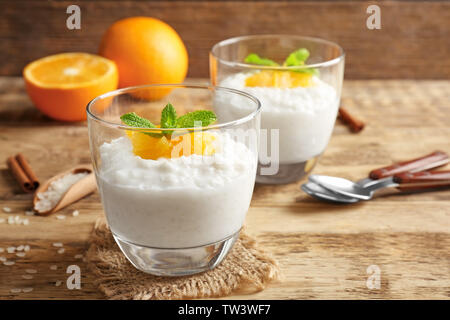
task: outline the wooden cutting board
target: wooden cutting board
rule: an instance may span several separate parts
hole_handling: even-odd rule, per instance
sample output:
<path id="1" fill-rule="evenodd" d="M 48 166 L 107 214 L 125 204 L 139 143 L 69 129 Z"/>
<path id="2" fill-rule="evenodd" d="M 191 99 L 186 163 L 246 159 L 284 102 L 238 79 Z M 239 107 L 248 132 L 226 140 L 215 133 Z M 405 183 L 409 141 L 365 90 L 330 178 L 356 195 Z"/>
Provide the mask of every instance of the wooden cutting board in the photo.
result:
<path id="1" fill-rule="evenodd" d="M 279 261 L 284 277 L 258 294 L 231 296 L 237 299 L 349 299 L 371 298 L 376 299 L 449 298 L 450 276 L 450 190 L 408 195 L 399 194 L 394 190 L 377 197 L 371 201 L 350 205 L 342 205 L 323 203 L 311 198 L 299 190 L 300 182 L 282 186 L 257 185 L 246 221 L 247 230 L 257 238 Z M 87 299 L 105 298 L 93 284 L 93 278 L 79 254 L 83 255 L 88 246 L 88 238 L 96 219 L 104 213 L 97 193 L 60 211 L 67 218 L 60 220 L 53 215 L 47 217 L 25 216 L 25 211 L 31 208 L 32 195 L 23 194 L 6 167 L 5 158 L 20 151 L 28 158 L 37 175 L 44 181 L 56 173 L 90 160 L 86 123 L 62 124 L 45 118 L 32 105 L 25 93 L 21 78 L 0 78 L 0 219 L 18 215 L 31 221 L 28 226 L 0 223 L 0 248 L 30 244 L 31 249 L 23 258 L 4 252 L 0 254 L 16 263 L 11 266 L 0 265 L 0 299 L 34 298 Z M 353 134 L 338 121 L 331 140 L 314 173 L 335 175 L 357 180 L 364 177 L 371 169 L 404 159 L 416 157 L 438 150 L 450 152 L 450 81 L 345 81 L 342 103 L 351 112 L 367 122 L 366 128 L 359 134 Z M 80 265 L 82 275 L 81 290 L 70 290 L 65 286 L 67 265 Z M 380 270 L 380 289 L 370 289 L 366 285 L 369 265 Z M 53 242 L 62 242 L 66 251 L 59 255 Z M 33 288 L 32 292 L 13 294 L 10 289 Z M 37 270 L 32 279 L 23 279 L 27 269 Z M 11 213 L 2 212 L 3 207 L 11 208 Z M 79 210 L 79 216 L 72 217 L 73 210 Z M 63 281 L 61 286 L 55 286 L 56 281 Z M 56 264 L 57 270 L 49 269 Z"/>

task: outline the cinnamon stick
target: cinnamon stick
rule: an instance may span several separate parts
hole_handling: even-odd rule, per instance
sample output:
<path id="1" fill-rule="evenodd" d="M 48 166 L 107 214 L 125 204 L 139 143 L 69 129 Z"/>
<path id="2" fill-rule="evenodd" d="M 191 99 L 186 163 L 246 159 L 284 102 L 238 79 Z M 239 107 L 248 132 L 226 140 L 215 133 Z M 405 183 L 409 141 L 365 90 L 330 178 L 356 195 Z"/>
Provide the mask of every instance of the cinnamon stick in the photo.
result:
<path id="1" fill-rule="evenodd" d="M 344 124 L 348 125 L 351 131 L 357 133 L 361 131 L 364 128 L 365 124 L 360 120 L 351 115 L 346 109 L 341 106 L 339 109 L 338 117 Z"/>
<path id="2" fill-rule="evenodd" d="M 39 186 L 39 181 L 28 162 L 23 155 L 24 154 L 19 153 L 18 155 L 12 156 L 7 159 L 7 164 L 13 175 L 20 185 L 23 191 L 30 193 L 35 191 Z"/>

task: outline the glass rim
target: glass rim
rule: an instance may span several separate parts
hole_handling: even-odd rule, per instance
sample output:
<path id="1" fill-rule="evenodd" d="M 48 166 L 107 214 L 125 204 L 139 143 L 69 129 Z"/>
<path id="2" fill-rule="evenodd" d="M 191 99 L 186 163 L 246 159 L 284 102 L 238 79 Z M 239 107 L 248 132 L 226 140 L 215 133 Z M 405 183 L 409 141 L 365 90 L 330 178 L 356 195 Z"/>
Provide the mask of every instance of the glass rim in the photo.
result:
<path id="1" fill-rule="evenodd" d="M 194 89 L 218 90 L 239 95 L 248 98 L 256 104 L 256 109 L 247 115 L 238 119 L 222 123 L 209 125 L 204 127 L 164 128 L 164 131 L 171 131 L 173 132 L 191 130 L 204 130 L 221 129 L 234 126 L 245 123 L 255 118 L 261 111 L 261 102 L 254 96 L 243 91 L 219 86 L 188 84 L 181 83 L 177 84 L 153 84 L 134 86 L 117 89 L 103 94 L 96 97 L 89 102 L 86 107 L 87 118 L 95 120 L 109 127 L 125 130 L 161 133 L 162 128 L 146 128 L 129 126 L 124 124 L 120 124 L 105 120 L 94 114 L 91 110 L 95 103 L 103 99 L 117 96 L 137 90 L 149 88 L 168 87 Z"/>
<path id="2" fill-rule="evenodd" d="M 304 36 L 289 34 L 262 34 L 258 35 L 250 35 L 233 37 L 221 41 L 215 44 L 211 49 L 210 54 L 216 59 L 222 63 L 231 67 L 238 67 L 251 69 L 274 70 L 284 71 L 325 67 L 337 64 L 345 58 L 345 53 L 342 47 L 338 44 L 332 41 L 316 37 Z M 219 47 L 239 42 L 243 40 L 254 39 L 274 38 L 277 37 L 292 38 L 300 40 L 307 40 L 328 45 L 337 47 L 340 53 L 338 57 L 325 61 L 312 64 L 307 64 L 300 66 L 267 66 L 243 63 L 244 62 L 238 62 L 221 58 L 214 52 Z"/>

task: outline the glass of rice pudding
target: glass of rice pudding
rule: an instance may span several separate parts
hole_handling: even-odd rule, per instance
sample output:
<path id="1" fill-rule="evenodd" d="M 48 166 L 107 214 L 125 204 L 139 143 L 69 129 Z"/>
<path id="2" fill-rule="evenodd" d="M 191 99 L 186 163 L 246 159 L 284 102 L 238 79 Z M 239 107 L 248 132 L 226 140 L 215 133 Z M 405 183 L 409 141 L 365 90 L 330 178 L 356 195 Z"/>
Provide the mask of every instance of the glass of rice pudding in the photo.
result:
<path id="1" fill-rule="evenodd" d="M 290 183 L 299 180 L 310 172 L 325 149 L 332 133 L 339 106 L 344 70 L 344 52 L 339 45 L 325 40 L 291 35 L 258 35 L 233 38 L 220 42 L 213 47 L 210 54 L 210 74 L 212 84 L 244 91 L 253 95 L 261 101 L 262 106 L 259 160 L 256 182 L 274 184 Z M 238 117 L 245 114 L 249 111 L 230 100 L 227 108 L 223 108 L 224 113 L 219 115 L 224 119 Z"/>
<path id="2" fill-rule="evenodd" d="M 260 102 L 250 95 L 233 89 L 203 86 L 180 85 L 152 85 L 121 89 L 100 96 L 91 101 L 87 107 L 90 148 L 100 194 L 107 221 L 115 240 L 126 257 L 138 270 L 155 275 L 170 276 L 188 275 L 214 268 L 223 260 L 237 239 L 249 207 L 254 187 L 258 158 L 257 153 L 260 122 Z M 234 118 L 223 119 L 221 115 L 226 101 L 232 101 L 247 111 Z"/>

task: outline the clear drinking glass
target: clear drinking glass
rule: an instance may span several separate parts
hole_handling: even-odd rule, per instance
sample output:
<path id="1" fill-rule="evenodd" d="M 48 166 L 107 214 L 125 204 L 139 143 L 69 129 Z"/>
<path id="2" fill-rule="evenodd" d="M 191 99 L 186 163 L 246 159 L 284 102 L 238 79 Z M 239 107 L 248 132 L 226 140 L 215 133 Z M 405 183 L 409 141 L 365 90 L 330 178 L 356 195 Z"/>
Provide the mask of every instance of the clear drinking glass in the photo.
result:
<path id="1" fill-rule="evenodd" d="M 258 158 L 257 154 L 260 120 L 260 104 L 257 99 L 246 93 L 232 89 L 203 86 L 180 85 L 152 85 L 121 89 L 100 96 L 91 101 L 87 107 L 90 148 L 99 190 L 108 224 L 117 243 L 130 262 L 139 270 L 156 275 L 172 276 L 187 275 L 211 269 L 221 262 L 237 239 L 249 207 L 254 185 Z M 160 128 L 147 129 L 127 126 L 121 123 L 120 116 L 126 113 L 133 112 L 159 126 L 162 109 L 170 102 L 175 107 L 178 116 L 197 110 L 213 110 L 218 116 L 217 122 L 207 127 L 164 129 L 163 135 Z M 248 112 L 237 117 L 222 119 L 223 109 L 228 109 L 229 101 L 243 106 Z"/>
<path id="2" fill-rule="evenodd" d="M 213 85 L 237 89 L 250 93 L 259 99 L 262 105 L 261 126 L 261 139 L 258 170 L 256 182 L 274 184 L 288 183 L 299 180 L 310 172 L 327 145 L 332 132 L 337 114 L 341 93 L 344 69 L 344 52 L 340 46 L 332 42 L 320 39 L 293 35 L 255 35 L 228 39 L 214 45 L 210 54 L 210 77 Z M 289 54 L 301 48 L 305 48 L 311 53 L 304 66 L 282 66 Z M 245 58 L 252 53 L 275 61 L 281 66 L 263 66 L 245 63 Z M 236 116 L 245 111 L 240 106 L 232 105 L 228 114 Z"/>

